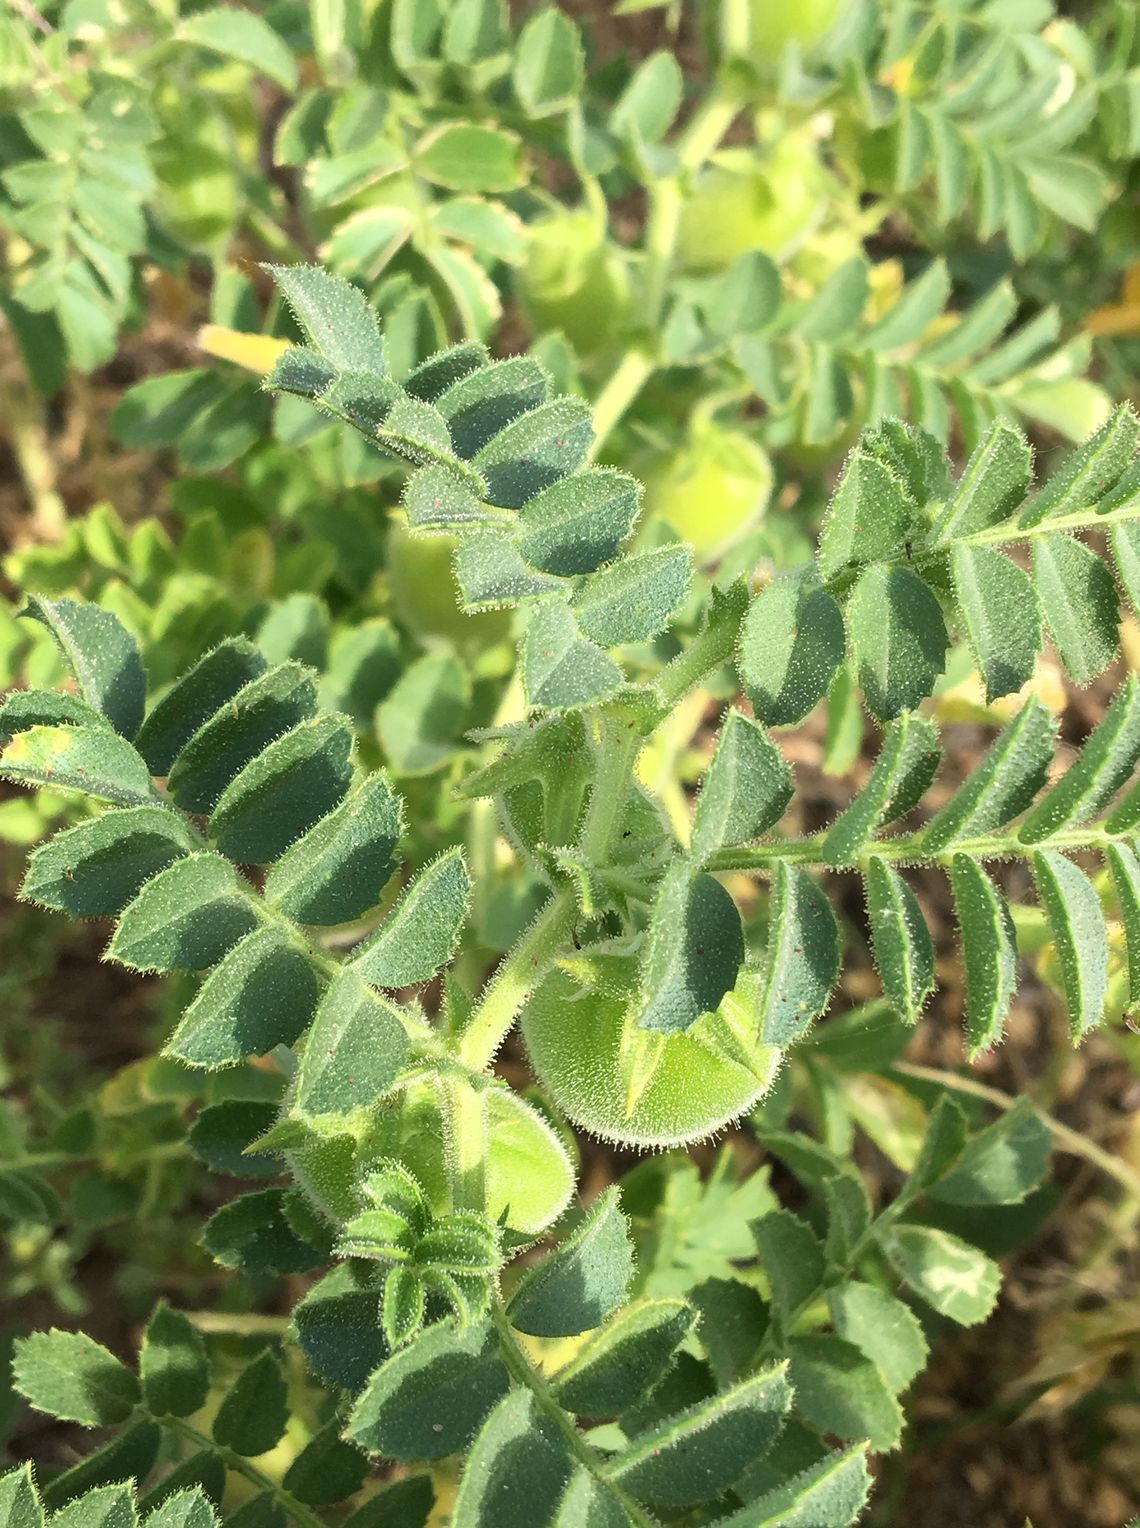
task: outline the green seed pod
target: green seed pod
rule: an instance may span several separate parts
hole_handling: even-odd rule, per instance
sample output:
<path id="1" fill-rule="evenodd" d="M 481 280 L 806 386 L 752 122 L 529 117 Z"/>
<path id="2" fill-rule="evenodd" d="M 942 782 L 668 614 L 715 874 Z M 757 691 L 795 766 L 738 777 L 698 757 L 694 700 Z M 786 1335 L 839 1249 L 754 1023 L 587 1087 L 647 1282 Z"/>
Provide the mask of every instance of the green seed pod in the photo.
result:
<path id="1" fill-rule="evenodd" d="M 523 1035 L 536 1073 L 555 1101 L 575 1125 L 603 1139 L 638 1147 L 668 1147 L 703 1137 L 750 1109 L 771 1085 L 783 1052 L 754 1038 L 759 1030 L 756 983 L 747 972 L 714 1014 L 706 1014 L 685 1032 L 663 1033 L 638 1026 L 637 962 L 624 957 L 588 964 L 581 975 L 591 983 L 584 987 L 566 970 L 557 970 L 547 977 L 527 1005 L 522 1022 Z M 604 974 L 595 981 L 594 965 L 604 966 Z"/>
<path id="2" fill-rule="evenodd" d="M 605 242 L 605 229 L 589 210 L 571 210 L 544 217 L 529 227 L 527 258 L 519 276 L 521 304 L 534 334 L 561 330 L 579 355 L 585 356 L 614 348 L 628 326 L 631 302 L 630 283 L 625 264 L 613 247 Z"/>
<path id="3" fill-rule="evenodd" d="M 726 269 L 743 255 L 760 250 L 778 259 L 786 258 L 805 242 L 841 189 L 825 170 L 809 137 L 785 134 L 766 154 L 752 148 L 732 148 L 717 155 L 713 166 L 701 178 L 682 208 L 678 245 L 682 263 L 691 270 L 709 271 Z"/>
<path id="4" fill-rule="evenodd" d="M 766 452 L 745 432 L 701 421 L 692 428 L 688 443 L 670 457 L 647 471 L 646 515 L 661 519 L 693 546 L 700 561 L 712 562 L 758 522 L 767 508 L 773 485 L 773 470 Z"/>

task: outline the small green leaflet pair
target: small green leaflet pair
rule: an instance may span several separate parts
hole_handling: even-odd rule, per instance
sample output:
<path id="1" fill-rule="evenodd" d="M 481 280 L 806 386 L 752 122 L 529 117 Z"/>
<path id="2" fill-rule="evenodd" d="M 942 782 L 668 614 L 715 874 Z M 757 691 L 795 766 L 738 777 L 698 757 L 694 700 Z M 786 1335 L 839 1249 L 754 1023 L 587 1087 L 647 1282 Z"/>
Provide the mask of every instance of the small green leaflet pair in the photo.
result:
<path id="1" fill-rule="evenodd" d="M 1140 756 L 1140 683 L 1131 675 L 1071 766 L 1052 784 L 1047 784 L 1056 742 L 1053 720 L 1045 706 L 1032 698 L 998 737 L 966 781 L 928 822 L 912 834 L 882 835 L 882 830 L 914 809 L 935 777 L 941 755 L 934 726 L 910 711 L 891 721 L 867 784 L 846 812 L 814 840 L 718 852 L 709 862 L 713 868 L 768 868 L 774 876 L 769 961 L 775 940 L 801 953 L 803 970 L 792 990 L 803 991 L 811 1014 L 823 1012 L 838 972 L 837 933 L 825 916 L 827 905 L 814 881 L 786 855 L 829 868 L 858 868 L 863 875 L 872 948 L 887 997 L 903 1019 L 916 1023 L 935 985 L 934 948 L 921 906 L 896 866 L 938 864 L 949 873 L 965 959 L 967 1036 L 972 1056 L 999 1042 L 1017 985 L 1017 952 L 1013 921 L 1003 892 L 983 868 L 983 861 L 1019 857 L 1028 861 L 1060 962 L 1061 981 L 1074 1041 L 1103 1019 L 1109 989 L 1110 939 L 1098 889 L 1068 855 L 1088 851 L 1104 855 L 1128 954 L 1127 1004 L 1140 1000 L 1140 860 L 1137 856 L 1140 788 L 1132 782 Z M 811 911 L 789 908 L 789 887 L 798 883 Z M 832 974 L 825 992 L 809 984 L 808 972 Z"/>

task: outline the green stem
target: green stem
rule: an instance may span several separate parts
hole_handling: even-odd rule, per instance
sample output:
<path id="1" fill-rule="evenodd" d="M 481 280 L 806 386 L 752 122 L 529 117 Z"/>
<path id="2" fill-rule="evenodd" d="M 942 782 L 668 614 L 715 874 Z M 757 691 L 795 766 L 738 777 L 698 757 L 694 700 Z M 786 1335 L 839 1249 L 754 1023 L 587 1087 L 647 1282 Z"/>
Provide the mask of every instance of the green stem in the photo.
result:
<path id="1" fill-rule="evenodd" d="M 1060 533 L 1093 529 L 1105 529 L 1119 523 L 1128 523 L 1140 518 L 1140 497 L 1134 502 L 1107 514 L 1100 515 L 1086 508 L 1069 514 L 1048 518 L 1034 525 L 1020 526 L 1008 522 L 953 538 L 952 542 L 914 551 L 911 563 L 917 567 L 940 560 L 956 547 L 977 547 L 1006 546 Z"/>
<path id="2" fill-rule="evenodd" d="M 182 1311 L 183 1315 L 198 1331 L 209 1334 L 286 1336 L 291 1326 L 292 1318 L 288 1316 L 243 1312 L 205 1311 Z"/>
<path id="3" fill-rule="evenodd" d="M 706 101 L 698 108 L 677 141 L 678 173 L 650 180 L 648 187 L 649 204 L 638 305 L 639 326 L 646 342 L 628 350 L 594 403 L 595 437 L 591 453 L 596 455 L 658 366 L 657 346 L 676 255 L 686 180 L 697 172 L 714 151 L 745 102 L 729 77 L 724 75 Z"/>
<path id="4" fill-rule="evenodd" d="M 449 1155 L 453 1189 L 454 1209 L 486 1210 L 487 1113 L 483 1089 L 473 1085 L 470 1077 L 455 1073 L 445 1081 L 450 1106 L 446 1116 L 449 1139 Z"/>
<path id="5" fill-rule="evenodd" d="M 77 1154 L 62 1151 L 29 1152 L 0 1160 L 0 1169 L 14 1171 L 49 1169 L 77 1166 L 84 1163 L 104 1161 L 103 1154 L 93 1152 Z M 106 1153 L 107 1159 L 112 1159 L 118 1168 L 126 1169 L 148 1161 L 190 1155 L 190 1147 L 185 1140 L 160 1143 L 132 1153 L 120 1155 L 113 1152 Z"/>
<path id="6" fill-rule="evenodd" d="M 1035 1111 L 1052 1136 L 1058 1149 L 1087 1161 L 1113 1180 L 1140 1204 L 1140 1177 L 1119 1160 L 1079 1132 L 1071 1129 L 1035 1104 Z M 984 1100 L 1004 1111 L 1012 1109 L 1018 1100 L 999 1090 L 955 1073 L 905 1062 L 894 1062 L 892 1070 L 901 1075 L 936 1084 L 947 1089 Z"/>
<path id="7" fill-rule="evenodd" d="M 595 457 L 654 371 L 656 364 L 654 356 L 646 348 L 636 347 L 626 352 L 616 369 L 600 391 L 593 404 L 594 437 L 590 452 L 591 457 Z"/>
<path id="8" fill-rule="evenodd" d="M 256 1466 L 251 1460 L 215 1440 L 183 1420 L 167 1416 L 154 1419 L 159 1425 L 200 1449 L 206 1450 L 221 1457 L 226 1466 L 242 1476 L 261 1491 L 270 1492 L 285 1512 L 296 1522 L 307 1528 L 326 1528 L 324 1521 L 283 1486 Z"/>
<path id="9" fill-rule="evenodd" d="M 678 141 L 678 158 L 683 169 L 690 173 L 697 171 L 716 150 L 728 129 L 745 106 L 745 99 L 729 71 L 721 75 L 714 88 L 689 120 Z"/>
<path id="10" fill-rule="evenodd" d="M 823 858 L 822 847 L 827 835 L 826 831 L 810 837 L 722 850 L 710 858 L 708 868 L 712 871 L 763 872 L 779 861 L 828 870 L 861 869 L 875 858 L 890 863 L 919 863 L 948 865 L 961 853 L 981 860 L 1029 854 L 1043 848 L 1073 851 L 1101 849 L 1111 843 L 1131 841 L 1135 831 L 1112 833 L 1102 826 L 1094 824 L 1061 830 L 1040 843 L 1024 845 L 1012 834 L 992 834 L 960 839 L 934 854 L 923 849 L 924 831 L 866 844 L 855 858 L 834 865 Z"/>
<path id="11" fill-rule="evenodd" d="M 645 243 L 646 256 L 641 276 L 642 290 L 638 307 L 643 326 L 649 334 L 656 334 L 664 307 L 678 239 L 682 202 L 681 183 L 676 176 L 655 180 L 649 187 L 650 204 Z"/>
<path id="12" fill-rule="evenodd" d="M 704 631 L 657 676 L 654 687 L 666 708 L 670 710 L 709 673 L 733 656 L 739 629 L 739 622 L 717 622 L 711 625 Z"/>
<path id="13" fill-rule="evenodd" d="M 471 1069 L 482 1070 L 491 1062 L 527 999 L 545 974 L 553 957 L 564 942 L 572 925 L 576 901 L 571 889 L 565 887 L 556 892 L 529 930 L 502 963 L 486 988 L 458 1044 L 458 1059 Z"/>
<path id="14" fill-rule="evenodd" d="M 5 384 L 0 392 L 0 403 L 8 435 L 30 505 L 32 534 L 37 541 L 54 542 L 60 540 L 67 526 L 66 504 L 57 490 L 55 473 L 40 410 L 26 387 Z"/>
<path id="15" fill-rule="evenodd" d="M 610 710 L 603 707 L 587 715 L 587 723 L 592 730 L 594 772 L 588 809 L 580 843 L 582 855 L 589 864 L 604 866 L 608 860 L 611 843 L 627 801 L 635 763 L 644 741 L 643 734 L 631 718 L 620 710 Z"/>
<path id="16" fill-rule="evenodd" d="M 540 1410 L 551 1420 L 563 1437 L 572 1456 L 606 1492 L 618 1500 L 633 1528 L 658 1528 L 656 1520 L 648 1516 L 638 1504 L 604 1474 L 599 1458 L 581 1433 L 568 1413 L 560 1406 L 546 1383 L 516 1339 L 505 1310 L 497 1300 L 491 1306 L 491 1315 L 500 1340 L 500 1352 L 507 1370 L 518 1383 L 531 1392 Z"/>

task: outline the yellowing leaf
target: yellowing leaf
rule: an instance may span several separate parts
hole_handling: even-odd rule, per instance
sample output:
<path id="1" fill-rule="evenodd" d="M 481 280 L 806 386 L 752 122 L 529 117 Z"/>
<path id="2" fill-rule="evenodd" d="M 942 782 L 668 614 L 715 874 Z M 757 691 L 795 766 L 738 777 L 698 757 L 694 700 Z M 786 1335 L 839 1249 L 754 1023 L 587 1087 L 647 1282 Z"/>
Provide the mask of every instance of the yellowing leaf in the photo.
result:
<path id="1" fill-rule="evenodd" d="M 282 354 L 290 348 L 290 342 L 270 336 L 244 333 L 220 325 L 208 324 L 199 329 L 198 344 L 202 350 L 220 359 L 226 360 L 259 374 L 269 374 Z"/>

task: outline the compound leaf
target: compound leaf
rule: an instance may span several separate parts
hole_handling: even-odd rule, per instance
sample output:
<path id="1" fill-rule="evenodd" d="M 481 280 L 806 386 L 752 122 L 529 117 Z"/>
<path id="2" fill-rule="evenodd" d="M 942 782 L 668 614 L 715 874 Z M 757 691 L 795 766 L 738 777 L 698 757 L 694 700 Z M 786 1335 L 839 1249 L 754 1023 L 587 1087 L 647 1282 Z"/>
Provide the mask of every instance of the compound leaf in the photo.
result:
<path id="1" fill-rule="evenodd" d="M 370 989 L 352 969 L 342 970 L 332 979 L 321 1000 L 298 1070 L 295 1108 L 303 1118 L 345 1117 L 359 1109 L 373 1106 L 389 1090 L 403 1064 L 408 1044 L 396 1008 Z"/>
<path id="2" fill-rule="evenodd" d="M 1017 955 L 1013 923 L 1004 897 L 975 860 L 964 854 L 956 854 L 952 860 L 950 875 L 965 964 L 966 1000 L 966 1024 L 971 1058 L 1000 1041 L 1005 1019 L 1016 988 Z"/>
<path id="3" fill-rule="evenodd" d="M 356 787 L 339 807 L 314 825 L 271 868 L 265 882 L 264 894 L 267 902 L 302 924 L 329 926 L 355 919 L 374 907 L 394 867 L 394 852 L 403 829 L 402 803 L 384 774 L 376 774 Z"/>
<path id="4" fill-rule="evenodd" d="M 340 804 L 351 780 L 352 730 L 347 718 L 326 714 L 301 723 L 283 736 L 276 738 L 229 783 L 217 803 L 210 818 L 209 832 L 223 854 L 241 863 L 267 863 L 285 852 L 298 838 Z"/>
<path id="5" fill-rule="evenodd" d="M 198 991 L 164 1049 L 192 1066 L 214 1068 L 236 1064 L 248 1057 L 265 1054 L 278 1045 L 291 1045 L 308 1027 L 318 1006 L 317 976 L 303 952 L 290 942 L 284 931 L 273 926 L 257 929 L 237 942 Z"/>
<path id="6" fill-rule="evenodd" d="M 228 1390 L 215 1417 L 212 1431 L 215 1442 L 246 1456 L 257 1456 L 273 1448 L 284 1434 L 289 1414 L 287 1392 L 280 1366 L 269 1351 L 262 1351 L 241 1373 Z"/>
<path id="7" fill-rule="evenodd" d="M 769 936 L 763 967 L 761 1034 L 765 1044 L 783 1046 L 801 1037 L 825 1009 L 839 975 L 841 952 L 840 932 L 829 900 L 807 871 L 779 860 L 773 880 L 769 913 Z"/>
<path id="8" fill-rule="evenodd" d="M 182 676 L 148 714 L 137 736 L 137 747 L 155 776 L 165 776 L 176 758 L 191 737 L 224 705 L 266 671 L 268 665 L 263 655 L 246 638 L 231 638 L 206 653 L 186 674 Z"/>
<path id="9" fill-rule="evenodd" d="M 467 1447 L 490 1410 L 509 1389 L 508 1376 L 498 1356 L 497 1338 L 488 1323 L 474 1323 L 458 1331 L 450 1322 L 439 1322 L 424 1329 L 415 1339 L 381 1364 L 371 1376 L 350 1415 L 345 1436 L 368 1452 L 407 1462 L 440 1459 Z"/>
<path id="10" fill-rule="evenodd" d="M 1140 686 L 1135 675 L 1129 675 L 1126 683 L 1084 745 L 1078 758 L 1041 800 L 1022 825 L 1018 837 L 1024 844 L 1038 844 L 1063 828 L 1085 821 L 1096 814 L 1131 776 L 1140 757 Z"/>
<path id="11" fill-rule="evenodd" d="M 20 896 L 79 918 L 116 916 L 154 875 L 194 850 L 196 836 L 177 815 L 157 806 L 136 806 L 108 813 L 59 833 L 31 854 Z"/>
<path id="12" fill-rule="evenodd" d="M 678 861 L 667 873 L 657 894 L 646 935 L 642 961 L 642 988 L 645 999 L 637 1020 L 644 1029 L 672 1032 L 688 1029 L 703 1014 L 715 1011 L 725 994 L 734 987 L 744 954 L 744 938 L 739 914 L 729 892 L 711 876 L 695 872 L 686 861 Z"/>
<path id="13" fill-rule="evenodd" d="M 624 1307 L 607 1325 L 599 1330 L 565 1367 L 555 1374 L 550 1384 L 560 1405 L 579 1415 L 594 1417 L 616 1416 L 631 1407 L 659 1382 L 674 1362 L 679 1347 L 693 1327 L 695 1314 L 691 1306 L 679 1298 L 638 1302 Z"/>
<path id="14" fill-rule="evenodd" d="M 249 896 L 235 869 L 215 853 L 197 853 L 178 860 L 147 882 L 123 913 L 108 950 L 109 956 L 134 969 L 145 971 L 197 971 L 213 965 L 257 925 L 257 916 Z"/>
<path id="15" fill-rule="evenodd" d="M 0 775 L 17 783 L 40 786 L 54 790 L 73 791 L 121 806 L 152 804 L 157 800 L 147 765 L 130 743 L 106 727 L 78 725 L 34 725 L 14 735 L 0 753 Z"/>
<path id="16" fill-rule="evenodd" d="M 573 599 L 573 608 L 581 632 L 604 647 L 648 640 L 663 630 L 683 601 L 692 579 L 692 557 L 686 545 L 671 545 L 627 556 L 588 578 Z"/>
<path id="17" fill-rule="evenodd" d="M 647 1432 L 637 1436 L 607 1468 L 607 1476 L 637 1497 L 670 1506 L 687 1505 L 716 1496 L 739 1479 L 750 1466 L 766 1452 L 780 1432 L 793 1397 L 784 1365 L 763 1371 L 671 1417 Z"/>
<path id="18" fill-rule="evenodd" d="M 833 1453 L 729 1517 L 717 1521 L 713 1528 L 849 1528 L 861 1514 L 871 1489 L 871 1479 L 866 1463 L 866 1443 L 844 1451 Z"/>
<path id="19" fill-rule="evenodd" d="M 521 1388 L 504 1397 L 487 1418 L 466 1461 L 452 1519 L 454 1528 L 530 1528 L 534 1523 L 551 1521 L 569 1481 L 572 1465 L 567 1443 L 552 1420 L 539 1410 L 533 1394 Z"/>
<path id="20" fill-rule="evenodd" d="M 824 518 L 819 547 L 819 567 L 822 578 L 827 582 L 849 566 L 876 562 L 901 551 L 912 532 L 916 512 L 899 479 L 885 462 L 857 447 L 848 460 Z"/>
<path id="21" fill-rule="evenodd" d="M 531 705 L 556 710 L 572 709 L 604 699 L 617 691 L 625 680 L 619 665 L 595 643 L 583 635 L 571 607 L 561 600 L 547 599 L 533 605 L 530 612 L 523 653 L 523 674 L 527 697 Z"/>
<path id="22" fill-rule="evenodd" d="M 875 959 L 886 995 L 898 1014 L 908 1023 L 917 1023 L 935 984 L 935 957 L 932 939 L 917 898 L 900 875 L 880 857 L 873 857 L 866 875 L 867 905 Z"/>
<path id="23" fill-rule="evenodd" d="M 901 1224 L 888 1228 L 880 1238 L 881 1247 L 898 1275 L 909 1288 L 935 1310 L 961 1325 L 975 1325 L 988 1317 L 996 1301 L 1002 1278 L 997 1264 L 979 1249 L 950 1233 L 928 1226 Z"/>
<path id="24" fill-rule="evenodd" d="M 1053 721 L 1047 707 L 1032 697 L 997 739 L 983 759 L 926 828 L 921 849 L 926 856 L 936 854 L 964 838 L 985 835 L 1006 824 L 1029 806 L 1046 780 L 1055 740 Z"/>
<path id="25" fill-rule="evenodd" d="M 974 655 L 985 686 L 988 702 L 1018 690 L 1032 677 L 1043 641 L 1040 609 L 1032 581 L 1022 569 L 1003 553 L 989 548 L 960 545 L 953 550 L 952 567 L 955 593 Z"/>
<path id="26" fill-rule="evenodd" d="M 842 615 L 833 597 L 812 577 L 790 576 L 775 580 L 753 600 L 741 630 L 738 662 L 741 680 L 759 719 L 769 725 L 794 725 L 803 719 L 827 693 L 845 652 L 845 633 Z"/>
<path id="27" fill-rule="evenodd" d="M 1078 684 L 1085 684 L 1100 674 L 1112 660 L 1117 652 L 1119 611 L 1114 581 L 1107 567 L 1095 553 L 1067 535 L 1054 534 L 1037 537 L 1033 545 L 1033 567 L 1036 586 L 1049 629 L 1066 668 Z"/>
<path id="28" fill-rule="evenodd" d="M 944 667 L 948 640 L 939 602 L 928 586 L 909 567 L 881 565 L 870 566 L 860 577 L 847 606 L 848 634 L 860 682 L 872 712 L 884 721 L 916 706 L 931 693 Z"/>
<path id="29" fill-rule="evenodd" d="M 190 1416 L 205 1404 L 209 1388 L 209 1369 L 204 1340 L 185 1316 L 172 1310 L 164 1303 L 159 1305 L 146 1328 L 140 1354 L 140 1375 L 144 1400 L 148 1410 L 155 1415 Z"/>

